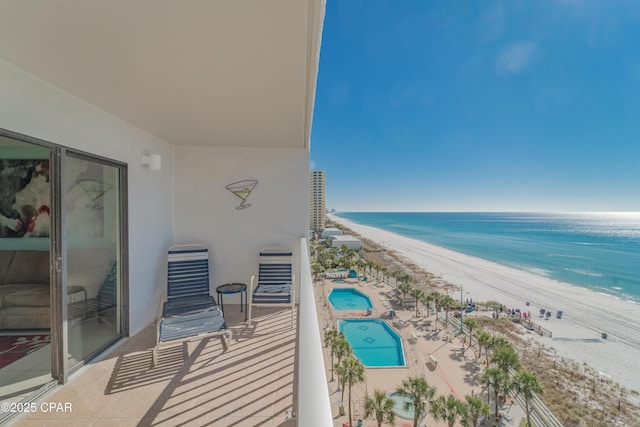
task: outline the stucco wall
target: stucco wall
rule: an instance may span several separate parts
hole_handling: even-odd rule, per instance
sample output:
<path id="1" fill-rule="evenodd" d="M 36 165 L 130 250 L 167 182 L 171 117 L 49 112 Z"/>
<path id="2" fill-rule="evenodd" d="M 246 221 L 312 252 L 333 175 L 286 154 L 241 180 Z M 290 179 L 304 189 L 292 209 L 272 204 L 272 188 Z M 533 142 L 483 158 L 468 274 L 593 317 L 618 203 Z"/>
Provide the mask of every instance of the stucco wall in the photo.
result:
<path id="1" fill-rule="evenodd" d="M 133 335 L 156 317 L 157 299 L 165 286 L 166 250 L 172 243 L 173 211 L 173 146 L 29 74 L 9 63 L 0 59 L 0 127 L 16 132 L 105 157 L 128 164 L 129 188 L 129 200 L 130 320 L 130 330 Z M 141 165 L 141 157 L 144 152 L 161 154 L 162 158 L 162 171 L 149 171 Z"/>
<path id="2" fill-rule="evenodd" d="M 177 244 L 197 242 L 206 244 L 210 248 L 212 261 L 212 287 L 232 281 L 249 283 L 251 275 L 257 273 L 258 255 L 260 249 L 269 246 L 282 246 L 292 249 L 294 253 L 294 274 L 299 278 L 299 239 L 308 233 L 309 187 L 309 158 L 307 150 L 281 149 L 175 147 L 175 240 Z M 225 185 L 245 179 L 255 179 L 259 182 L 246 201 L 252 206 L 238 211 L 240 199 L 226 189 Z M 230 302 L 238 303 L 239 299 L 228 296 Z"/>
<path id="3" fill-rule="evenodd" d="M 274 149 L 175 147 L 29 74 L 5 61 L 0 60 L 0 127 L 9 130 L 102 156 L 128 164 L 129 192 L 130 330 L 133 335 L 155 318 L 158 299 L 166 284 L 166 250 L 173 244 L 200 242 L 207 244 L 212 254 L 212 286 L 232 281 L 249 282 L 251 275 L 256 273 L 259 248 L 275 245 L 289 247 L 294 251 L 294 273 L 299 276 L 299 237 L 305 237 L 308 231 L 309 154 L 305 149 Z M 225 188 L 226 184 L 245 179 L 258 179 L 258 185 L 248 199 L 252 206 L 242 210 L 235 209 L 241 201 Z M 162 171 L 149 171 L 141 165 L 140 159 L 144 152 L 161 154 Z M 239 301 L 229 297 L 229 303 Z"/>

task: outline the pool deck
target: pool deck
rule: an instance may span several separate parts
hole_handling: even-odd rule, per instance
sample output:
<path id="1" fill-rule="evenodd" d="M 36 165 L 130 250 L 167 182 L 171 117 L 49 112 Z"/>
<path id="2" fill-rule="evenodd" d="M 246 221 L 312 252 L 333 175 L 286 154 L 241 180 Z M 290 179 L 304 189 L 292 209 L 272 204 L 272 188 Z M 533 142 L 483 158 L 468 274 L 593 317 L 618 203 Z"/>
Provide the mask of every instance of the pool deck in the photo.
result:
<path id="1" fill-rule="evenodd" d="M 407 367 L 389 368 L 365 368 L 365 382 L 353 386 L 352 408 L 354 425 L 362 417 L 364 397 L 376 388 L 391 393 L 409 376 L 424 376 L 429 384 L 437 389 L 436 395 L 452 395 L 464 401 L 466 395 L 480 395 L 486 402 L 486 391 L 480 382 L 480 376 L 484 368 L 482 364 L 476 364 L 474 352 L 470 350 L 464 352 L 460 351 L 463 342 L 442 326 L 444 313 L 439 314 L 440 324 L 435 328 L 436 319 L 435 312 L 428 316 L 415 317 L 415 308 L 403 309 L 396 296 L 393 286 L 375 281 L 359 281 L 355 279 L 346 279 L 344 284 L 337 284 L 328 279 L 316 282 L 315 293 L 318 309 L 320 327 L 323 334 L 325 329 L 336 325 L 336 320 L 340 318 L 384 318 L 402 338 Z M 370 316 L 365 316 L 365 311 L 359 310 L 334 311 L 326 299 L 332 287 L 355 288 L 370 297 L 374 305 L 374 310 Z M 325 348 L 325 363 L 335 426 L 342 427 L 344 423 L 348 423 L 348 414 L 339 417 L 341 393 L 338 389 L 338 380 L 331 381 L 331 362 L 329 349 Z M 505 405 L 500 411 L 507 413 L 511 421 L 503 421 L 503 426 L 508 427 L 517 426 L 525 411 L 517 405 Z M 428 414 L 419 424 L 431 427 L 448 426 L 446 421 L 436 421 Z M 412 426 L 412 420 L 396 417 L 395 427 Z M 373 419 L 365 419 L 362 426 L 377 426 Z M 397 313 L 394 319 L 385 318 L 390 309 Z M 348 411 L 348 398 L 345 393 L 345 412 Z M 429 363 L 430 358 L 437 360 L 437 364 Z"/>

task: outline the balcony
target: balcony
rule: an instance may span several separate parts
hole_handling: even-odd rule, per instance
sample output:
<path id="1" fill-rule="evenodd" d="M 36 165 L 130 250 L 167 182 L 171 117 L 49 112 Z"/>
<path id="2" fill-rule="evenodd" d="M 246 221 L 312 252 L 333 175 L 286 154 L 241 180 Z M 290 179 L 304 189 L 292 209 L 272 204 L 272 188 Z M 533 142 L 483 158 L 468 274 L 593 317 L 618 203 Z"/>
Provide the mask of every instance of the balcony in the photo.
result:
<path id="1" fill-rule="evenodd" d="M 167 349 L 161 366 L 152 370 L 147 364 L 152 344 L 156 302 L 164 289 L 165 250 L 173 244 L 203 242 L 214 252 L 212 283 L 249 280 L 255 263 L 255 254 L 264 246 L 276 244 L 294 248 L 295 272 L 303 293 L 311 284 L 305 249 L 298 250 L 299 238 L 308 234 L 309 146 L 325 0 L 186 2 L 111 2 L 92 5 L 77 0 L 34 7 L 22 3 L 2 9 L 0 33 L 12 35 L 0 38 L 0 105 L 4 109 L 0 129 L 26 137 L 28 142 L 83 152 L 126 165 L 128 213 L 124 227 L 128 232 L 128 284 L 125 294 L 123 332 L 134 335 L 72 377 L 71 381 L 40 401 L 67 398 L 81 424 L 114 417 L 126 424 L 173 424 L 179 418 L 199 426 L 208 415 L 214 425 L 259 425 L 261 416 L 268 425 L 279 425 L 297 409 L 299 421 L 305 412 L 297 385 L 309 371 L 301 366 L 310 359 L 302 352 L 321 354 L 319 335 L 312 298 L 300 303 L 307 318 L 299 318 L 296 330 L 280 325 L 280 313 L 258 310 L 256 328 L 250 329 L 228 308 L 230 326 L 235 334 L 233 347 L 224 355 L 215 339 Z M 238 200 L 225 186 L 248 178 L 261 182 L 250 198 L 251 209 L 237 210 Z M 42 425 L 49 419 L 71 419 L 70 414 L 40 412 L 22 417 L 20 423 Z M 141 163 L 142 155 L 161 155 L 163 168 L 152 171 Z M 315 408 L 326 392 L 309 394 Z M 312 413 L 309 425 L 328 425 Z M 52 369 L 55 379 L 64 380 L 61 369 Z M 51 46 L 68 47 L 54 56 Z M 262 395 L 243 396 L 252 387 Z M 287 365 L 292 378 L 284 378 Z M 65 352 L 62 338 L 57 344 Z"/>
<path id="2" fill-rule="evenodd" d="M 107 425 L 112 426 L 155 425 L 274 426 L 333 426 L 315 305 L 305 239 L 301 239 L 300 315 L 295 328 L 291 327 L 290 314 L 287 310 L 256 308 L 251 328 L 247 327 L 238 305 L 225 305 L 225 317 L 233 335 L 232 346 L 224 353 L 219 339 L 215 338 L 179 344 L 161 349 L 158 367 L 151 367 L 151 350 L 155 343 L 155 326 L 151 324 L 79 372 L 67 383 L 35 402 L 36 411 L 17 418 L 14 425 L 40 426 L 61 423 L 65 425 Z"/>

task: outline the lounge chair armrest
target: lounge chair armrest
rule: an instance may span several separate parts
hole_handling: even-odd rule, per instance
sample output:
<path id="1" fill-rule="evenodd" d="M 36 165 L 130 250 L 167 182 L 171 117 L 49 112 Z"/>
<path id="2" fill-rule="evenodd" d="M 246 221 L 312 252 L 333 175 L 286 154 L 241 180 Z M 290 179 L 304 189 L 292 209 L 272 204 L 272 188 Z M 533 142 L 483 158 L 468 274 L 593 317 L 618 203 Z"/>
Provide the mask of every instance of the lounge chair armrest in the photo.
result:
<path id="1" fill-rule="evenodd" d="M 162 318 L 164 302 L 165 302 L 167 295 L 166 291 L 163 291 L 160 297 L 158 307 L 157 314 L 157 318 L 158 320 Z"/>
<path id="2" fill-rule="evenodd" d="M 251 295 L 254 289 L 254 285 L 256 277 L 256 275 L 252 275 L 251 278 L 250 283 L 250 287 L 248 293 Z"/>
<path id="3" fill-rule="evenodd" d="M 160 330 L 162 318 L 163 310 L 163 306 L 166 296 L 166 291 L 163 291 L 160 297 L 159 301 L 157 314 L 156 321 L 156 345 L 157 345 L 160 339 Z"/>

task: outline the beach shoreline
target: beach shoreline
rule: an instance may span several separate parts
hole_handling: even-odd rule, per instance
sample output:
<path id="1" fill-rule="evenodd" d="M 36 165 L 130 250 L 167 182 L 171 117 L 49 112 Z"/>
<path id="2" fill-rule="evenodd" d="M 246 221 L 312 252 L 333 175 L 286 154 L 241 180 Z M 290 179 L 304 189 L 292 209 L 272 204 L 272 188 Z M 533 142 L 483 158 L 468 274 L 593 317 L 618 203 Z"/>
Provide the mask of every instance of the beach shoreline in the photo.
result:
<path id="1" fill-rule="evenodd" d="M 348 228 L 381 246 L 395 252 L 445 281 L 461 288 L 461 294 L 452 297 L 479 301 L 493 300 L 504 304 L 506 308 L 518 308 L 523 311 L 531 311 L 532 320 L 553 333 L 551 338 L 535 336 L 547 347 L 552 348 L 559 357 L 566 357 L 581 363 L 585 363 L 601 373 L 603 378 L 609 378 L 629 389 L 640 391 L 640 367 L 636 361 L 640 350 L 640 305 L 629 301 L 544 277 L 535 274 L 464 254 L 377 228 L 363 225 L 329 214 L 331 220 Z M 548 319 L 539 317 L 539 309 L 552 312 L 553 316 Z M 564 311 L 561 319 L 556 318 L 557 311 Z"/>

